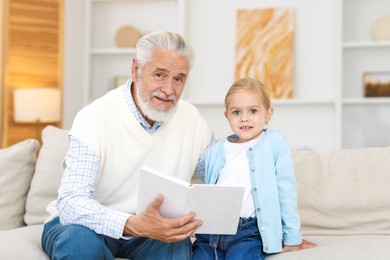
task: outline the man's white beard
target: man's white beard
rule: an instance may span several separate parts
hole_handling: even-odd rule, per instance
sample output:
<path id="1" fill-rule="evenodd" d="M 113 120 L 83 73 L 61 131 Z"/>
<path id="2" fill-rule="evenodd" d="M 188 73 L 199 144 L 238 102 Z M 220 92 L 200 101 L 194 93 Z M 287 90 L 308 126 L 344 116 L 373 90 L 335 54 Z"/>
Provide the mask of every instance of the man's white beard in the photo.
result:
<path id="1" fill-rule="evenodd" d="M 160 96 L 166 98 L 167 98 L 164 94 L 156 91 L 151 93 L 149 97 L 142 98 L 144 93 L 142 84 L 140 79 L 135 85 L 136 89 L 136 97 L 140 108 L 142 113 L 148 118 L 154 121 L 159 121 L 163 122 L 168 120 L 173 117 L 174 113 L 176 112 L 177 106 L 176 98 L 173 96 L 169 96 L 168 99 L 172 100 L 174 105 L 167 111 L 163 111 L 156 109 L 153 108 L 149 103 L 151 98 L 155 96 L 159 97 Z"/>

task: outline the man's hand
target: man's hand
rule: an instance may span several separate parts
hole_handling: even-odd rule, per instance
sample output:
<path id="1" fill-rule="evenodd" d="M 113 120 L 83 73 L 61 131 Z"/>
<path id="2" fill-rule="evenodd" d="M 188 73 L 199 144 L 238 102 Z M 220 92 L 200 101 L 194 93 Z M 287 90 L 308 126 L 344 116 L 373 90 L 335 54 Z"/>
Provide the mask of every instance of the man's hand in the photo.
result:
<path id="1" fill-rule="evenodd" d="M 191 212 L 181 217 L 173 219 L 165 218 L 160 215 L 159 208 L 163 202 L 163 198 L 160 194 L 147 208 L 143 214 L 129 217 L 125 225 L 124 232 L 124 236 L 134 236 L 147 237 L 165 242 L 175 242 L 183 240 L 187 238 L 194 233 L 197 228 L 202 225 L 202 221 L 194 219 L 196 213 Z"/>
<path id="2" fill-rule="evenodd" d="M 306 249 L 313 248 L 317 246 L 318 245 L 314 243 L 303 239 L 301 244 L 300 245 L 292 246 L 283 246 L 283 252 L 288 252 L 301 250 Z"/>

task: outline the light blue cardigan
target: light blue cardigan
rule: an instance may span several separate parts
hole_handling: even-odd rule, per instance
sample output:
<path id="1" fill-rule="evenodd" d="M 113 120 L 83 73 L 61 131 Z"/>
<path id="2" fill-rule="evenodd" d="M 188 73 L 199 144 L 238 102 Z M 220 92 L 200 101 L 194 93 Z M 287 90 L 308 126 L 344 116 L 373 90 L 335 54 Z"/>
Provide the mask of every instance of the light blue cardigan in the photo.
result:
<path id="1" fill-rule="evenodd" d="M 301 243 L 300 220 L 297 207 L 296 180 L 289 147 L 287 142 L 283 135 L 276 131 L 266 130 L 260 140 L 254 146 L 249 148 L 247 152 L 249 160 L 250 175 L 252 186 L 252 193 L 255 205 L 257 221 L 263 243 L 263 251 L 267 253 L 274 253 L 282 251 L 282 240 L 285 245 L 297 245 Z M 206 168 L 205 179 L 205 183 L 213 184 L 217 183 L 219 174 L 224 165 L 224 142 L 228 139 L 223 139 L 210 148 L 206 156 L 205 164 Z"/>

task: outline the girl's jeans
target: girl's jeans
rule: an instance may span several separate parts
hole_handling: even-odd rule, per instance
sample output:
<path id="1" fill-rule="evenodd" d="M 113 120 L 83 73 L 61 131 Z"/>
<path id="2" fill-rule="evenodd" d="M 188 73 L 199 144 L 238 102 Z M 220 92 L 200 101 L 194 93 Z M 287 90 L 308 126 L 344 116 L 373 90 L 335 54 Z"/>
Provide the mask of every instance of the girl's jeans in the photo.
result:
<path id="1" fill-rule="evenodd" d="M 237 234 L 233 235 L 220 235 L 198 234 L 196 235 L 196 239 L 193 245 L 193 253 L 192 260 L 202 260 L 215 259 L 221 260 L 225 259 L 238 260 L 259 259 L 264 260 L 265 256 L 262 250 L 262 241 L 258 227 L 256 218 L 240 218 Z"/>

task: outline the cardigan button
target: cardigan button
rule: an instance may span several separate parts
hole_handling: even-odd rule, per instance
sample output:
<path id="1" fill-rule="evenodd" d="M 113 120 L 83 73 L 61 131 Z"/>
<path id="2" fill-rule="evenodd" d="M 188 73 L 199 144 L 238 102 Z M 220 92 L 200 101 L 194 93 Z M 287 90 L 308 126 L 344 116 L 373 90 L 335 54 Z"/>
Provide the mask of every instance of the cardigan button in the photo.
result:
<path id="1" fill-rule="evenodd" d="M 251 148 L 250 146 L 249 151 L 252 151 L 252 147 Z"/>
<path id="2" fill-rule="evenodd" d="M 257 188 L 255 187 L 254 186 L 253 191 L 257 191 Z"/>

